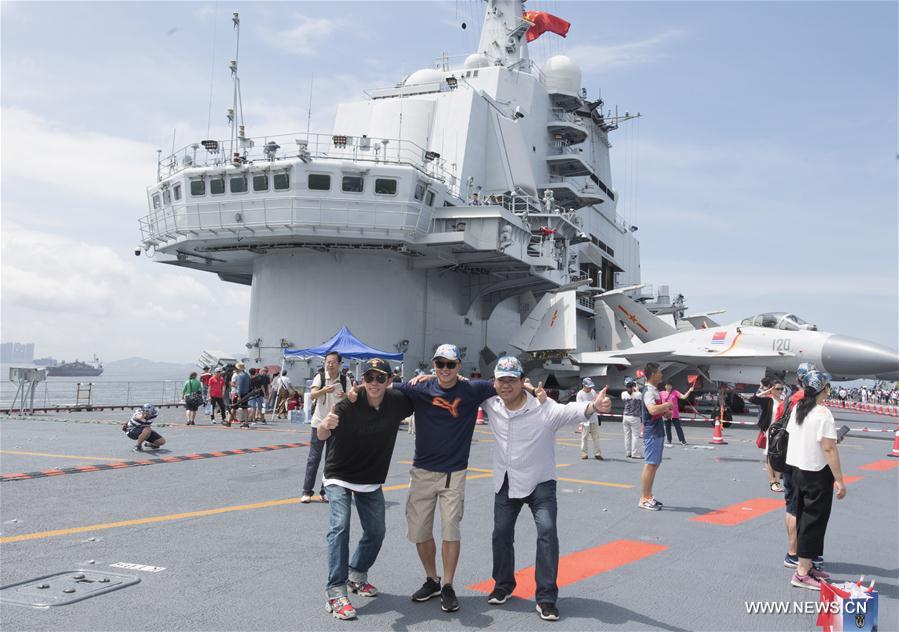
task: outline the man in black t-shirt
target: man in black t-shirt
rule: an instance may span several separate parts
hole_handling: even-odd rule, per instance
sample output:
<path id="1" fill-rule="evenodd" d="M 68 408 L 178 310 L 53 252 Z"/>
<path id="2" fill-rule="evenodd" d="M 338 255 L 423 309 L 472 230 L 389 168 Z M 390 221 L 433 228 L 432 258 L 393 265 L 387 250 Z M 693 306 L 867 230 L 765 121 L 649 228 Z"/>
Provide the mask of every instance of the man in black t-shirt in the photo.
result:
<path id="1" fill-rule="evenodd" d="M 336 404 L 317 428 L 317 438 L 327 442 L 323 484 L 329 501 L 330 527 L 327 536 L 328 554 L 327 611 L 339 619 L 355 619 L 357 614 L 347 596 L 348 591 L 367 597 L 378 595 L 378 590 L 367 581 L 367 573 L 376 560 L 386 532 L 384 496 L 381 487 L 387 475 L 401 421 L 413 413 L 412 402 L 398 390 L 386 389 L 390 378 L 390 367 L 384 360 L 376 358 L 366 362 L 363 376 L 364 388 L 354 403 L 345 399 Z M 349 559 L 349 532 L 351 513 L 351 502 L 354 497 L 362 529 L 362 536 L 351 559 Z"/>

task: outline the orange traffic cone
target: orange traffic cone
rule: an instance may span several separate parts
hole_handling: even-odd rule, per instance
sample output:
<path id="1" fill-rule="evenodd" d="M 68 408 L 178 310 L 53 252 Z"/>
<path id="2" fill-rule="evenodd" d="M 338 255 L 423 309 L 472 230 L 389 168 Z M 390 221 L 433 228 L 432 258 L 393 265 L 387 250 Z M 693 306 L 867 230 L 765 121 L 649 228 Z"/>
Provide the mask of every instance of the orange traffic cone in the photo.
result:
<path id="1" fill-rule="evenodd" d="M 892 452 L 886 456 L 899 458 L 899 427 L 897 427 L 895 431 L 893 449 L 892 447 Z"/>
<path id="2" fill-rule="evenodd" d="M 478 410 L 477 414 L 476 423 L 478 425 L 485 425 L 485 415 L 483 409 L 479 407 Z"/>
<path id="3" fill-rule="evenodd" d="M 724 441 L 721 428 L 721 423 L 719 419 L 715 419 L 713 438 L 709 443 L 717 445 L 727 445 L 727 442 Z"/>

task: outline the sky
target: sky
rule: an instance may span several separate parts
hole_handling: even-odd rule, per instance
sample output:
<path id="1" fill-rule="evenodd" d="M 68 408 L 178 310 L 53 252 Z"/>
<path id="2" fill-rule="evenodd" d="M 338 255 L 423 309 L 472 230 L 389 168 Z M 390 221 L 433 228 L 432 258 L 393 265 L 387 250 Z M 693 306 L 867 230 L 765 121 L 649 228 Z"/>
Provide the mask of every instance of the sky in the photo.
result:
<path id="1" fill-rule="evenodd" d="M 337 102 L 363 98 L 362 89 L 391 86 L 443 54 L 465 55 L 475 50 L 485 4 L 480 0 L 443 2 L 146 3 L 2 2 L 0 10 L 0 330 L 3 341 L 36 342 L 36 356 L 123 358 L 137 355 L 159 361 L 190 362 L 204 349 L 240 350 L 247 338 L 250 289 L 207 274 L 160 264 L 132 254 L 139 241 L 138 219 L 147 214 L 146 188 L 155 181 L 156 149 L 178 148 L 206 137 L 227 137 L 225 111 L 232 96 L 227 61 L 235 56 L 231 11 L 241 14 L 240 69 L 245 118 L 250 136 L 305 130 L 308 115 L 312 130 L 330 134 Z M 612 178 L 620 198 L 618 213 L 639 229 L 643 282 L 686 295 L 691 312 L 724 309 L 723 323 L 766 311 L 791 311 L 825 329 L 897 347 L 899 290 L 897 210 L 897 4 L 892 2 L 531 2 L 526 7 L 559 15 L 573 24 L 566 39 L 547 33 L 529 47 L 535 60 L 566 53 L 582 67 L 584 87 L 612 107 L 642 115 L 612 134 Z"/>

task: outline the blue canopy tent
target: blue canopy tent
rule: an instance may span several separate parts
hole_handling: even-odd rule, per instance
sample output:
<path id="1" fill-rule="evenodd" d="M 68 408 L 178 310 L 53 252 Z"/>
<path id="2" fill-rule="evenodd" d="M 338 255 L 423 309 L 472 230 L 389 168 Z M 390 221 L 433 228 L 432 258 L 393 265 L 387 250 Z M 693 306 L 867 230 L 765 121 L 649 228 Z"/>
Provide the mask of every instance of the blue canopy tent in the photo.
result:
<path id="1" fill-rule="evenodd" d="M 391 353 L 372 348 L 356 338 L 345 325 L 330 339 L 318 346 L 305 349 L 284 349 L 283 354 L 284 358 L 306 359 L 314 357 L 324 357 L 327 353 L 335 351 L 341 354 L 344 359 L 363 360 L 374 358 L 403 362 L 404 353 Z"/>

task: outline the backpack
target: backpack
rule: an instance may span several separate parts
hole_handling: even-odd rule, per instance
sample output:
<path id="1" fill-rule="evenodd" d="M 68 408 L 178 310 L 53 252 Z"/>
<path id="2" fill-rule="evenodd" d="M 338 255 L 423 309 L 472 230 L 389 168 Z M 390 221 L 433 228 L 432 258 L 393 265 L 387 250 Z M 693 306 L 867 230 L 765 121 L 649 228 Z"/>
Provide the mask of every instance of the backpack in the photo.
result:
<path id="1" fill-rule="evenodd" d="M 344 392 L 347 392 L 347 377 L 342 371 L 339 375 L 339 381 Z M 322 367 L 318 372 L 320 388 L 325 385 L 324 370 Z M 310 419 L 315 414 L 318 398 L 313 398 L 310 410 Z"/>
<path id="2" fill-rule="evenodd" d="M 768 426 L 768 460 L 772 469 L 778 472 L 783 472 L 792 469 L 786 462 L 789 435 L 786 429 L 792 410 L 795 406 L 788 400 L 784 404 L 782 414 Z"/>

